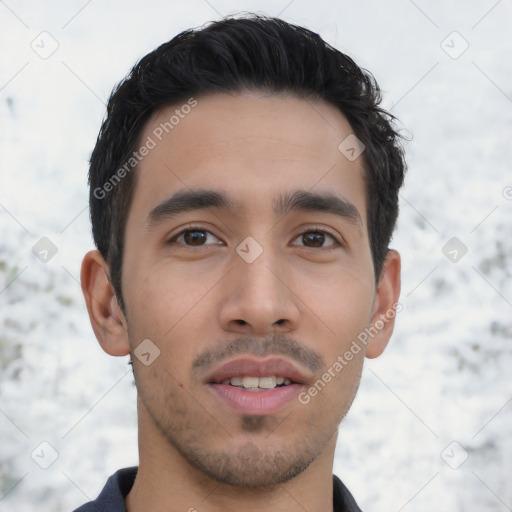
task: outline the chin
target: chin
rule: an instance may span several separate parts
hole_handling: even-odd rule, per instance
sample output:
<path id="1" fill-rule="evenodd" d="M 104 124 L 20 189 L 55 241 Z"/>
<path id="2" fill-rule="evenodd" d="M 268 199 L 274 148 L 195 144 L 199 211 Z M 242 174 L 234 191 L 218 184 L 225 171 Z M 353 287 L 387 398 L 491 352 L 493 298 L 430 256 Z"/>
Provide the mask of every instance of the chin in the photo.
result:
<path id="1" fill-rule="evenodd" d="M 195 453 L 194 460 L 188 460 L 195 466 L 213 480 L 228 485 L 251 488 L 276 486 L 290 480 L 305 470 L 317 456 L 304 449 L 299 452 L 281 451 L 275 452 L 266 444 L 267 452 L 252 442 L 247 443 L 229 452 L 216 453 L 213 451 L 209 453 Z"/>

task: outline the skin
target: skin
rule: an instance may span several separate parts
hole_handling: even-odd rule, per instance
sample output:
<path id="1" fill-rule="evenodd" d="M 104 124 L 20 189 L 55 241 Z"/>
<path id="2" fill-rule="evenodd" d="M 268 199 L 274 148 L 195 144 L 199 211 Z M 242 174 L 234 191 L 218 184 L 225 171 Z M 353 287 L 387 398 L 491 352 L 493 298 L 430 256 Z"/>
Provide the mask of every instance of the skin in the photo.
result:
<path id="1" fill-rule="evenodd" d="M 306 406 L 295 399 L 276 413 L 262 416 L 240 415 L 211 393 L 193 363 L 206 353 L 221 355 L 256 353 L 262 356 L 274 350 L 295 363 L 289 347 L 295 344 L 316 357 L 321 367 L 301 364 L 311 386 L 350 347 L 353 340 L 398 301 L 400 286 L 400 258 L 396 251 L 389 252 L 376 287 L 366 222 L 366 198 L 361 157 L 351 162 L 337 148 L 353 130 L 339 110 L 327 103 L 259 92 L 246 92 L 233 95 L 217 94 L 197 98 L 199 104 L 143 159 L 136 172 L 136 186 L 126 225 L 122 281 L 125 314 L 120 309 L 109 281 L 109 268 L 97 250 L 86 254 L 82 268 L 82 284 L 93 329 L 105 352 L 117 356 L 132 354 L 143 339 L 151 339 L 161 353 L 148 367 L 132 357 L 138 393 L 140 471 L 125 504 L 130 512 L 174 510 L 225 511 L 235 510 L 318 511 L 332 510 L 332 467 L 338 427 L 354 399 L 365 358 L 381 355 L 391 335 L 394 322 L 392 318 Z M 276 217 L 271 202 L 279 194 L 297 190 L 334 193 L 356 207 L 363 225 L 325 212 L 293 211 Z M 236 198 L 235 210 L 200 209 L 148 224 L 149 211 L 178 191 L 202 188 L 223 191 Z M 234 249 L 250 235 L 264 250 L 251 264 L 244 261 Z M 180 105 L 158 110 L 146 124 L 141 142 Z M 193 224 L 201 244 L 176 235 Z"/>

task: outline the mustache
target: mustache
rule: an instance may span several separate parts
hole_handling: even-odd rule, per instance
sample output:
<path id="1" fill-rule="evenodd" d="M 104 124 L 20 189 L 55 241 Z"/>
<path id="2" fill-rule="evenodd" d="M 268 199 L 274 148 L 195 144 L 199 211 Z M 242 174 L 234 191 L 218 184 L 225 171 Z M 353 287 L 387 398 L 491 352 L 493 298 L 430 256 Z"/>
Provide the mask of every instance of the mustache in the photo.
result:
<path id="1" fill-rule="evenodd" d="M 315 373 L 326 365 L 325 364 L 322 356 L 312 349 L 305 347 L 294 339 L 281 334 L 273 334 L 263 339 L 254 337 L 241 337 L 231 341 L 219 348 L 205 351 L 194 359 L 192 366 L 193 370 L 199 373 L 203 373 L 209 369 L 214 365 L 224 360 L 237 355 L 251 355 L 262 357 L 273 355 L 278 355 L 285 356 L 300 363 L 308 368 Z"/>

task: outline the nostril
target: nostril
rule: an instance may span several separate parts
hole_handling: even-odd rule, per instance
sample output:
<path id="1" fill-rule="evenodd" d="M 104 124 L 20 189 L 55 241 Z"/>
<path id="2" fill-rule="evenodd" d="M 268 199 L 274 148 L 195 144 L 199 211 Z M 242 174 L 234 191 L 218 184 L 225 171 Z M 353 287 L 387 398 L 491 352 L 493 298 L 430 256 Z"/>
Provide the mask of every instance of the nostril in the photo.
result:
<path id="1" fill-rule="evenodd" d="M 281 319 L 277 321 L 276 320 L 275 324 L 280 325 L 281 325 L 287 321 L 285 319 Z"/>

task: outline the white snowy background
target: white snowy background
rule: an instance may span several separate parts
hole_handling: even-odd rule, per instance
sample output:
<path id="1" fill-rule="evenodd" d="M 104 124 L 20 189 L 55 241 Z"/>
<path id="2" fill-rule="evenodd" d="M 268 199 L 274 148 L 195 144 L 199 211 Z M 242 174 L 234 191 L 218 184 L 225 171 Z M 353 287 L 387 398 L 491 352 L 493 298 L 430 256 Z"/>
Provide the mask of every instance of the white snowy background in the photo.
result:
<path id="1" fill-rule="evenodd" d="M 107 477 L 119 468 L 137 464 L 135 392 L 126 358 L 114 359 L 101 352 L 90 327 L 78 280 L 82 255 L 93 247 L 87 209 L 86 172 L 110 91 L 139 58 L 180 31 L 236 11 L 258 11 L 310 27 L 375 74 L 385 93 L 384 106 L 390 108 L 413 139 L 408 146 L 409 173 L 401 197 L 401 216 L 393 244 L 403 256 L 403 311 L 398 316 L 396 333 L 382 358 L 367 362 L 357 399 L 341 427 L 334 468 L 365 511 L 404 512 L 512 511 L 512 288 L 511 283 L 512 135 L 512 4 L 511 0 L 449 1 L 435 0 L 351 1 L 301 0 L 243 1 L 203 0 L 153 2 L 81 0 L 48 2 L 0 0 L 0 512 L 66 512 L 97 496 Z M 43 237 L 49 237 L 58 252 L 44 264 L 31 249 Z"/>

